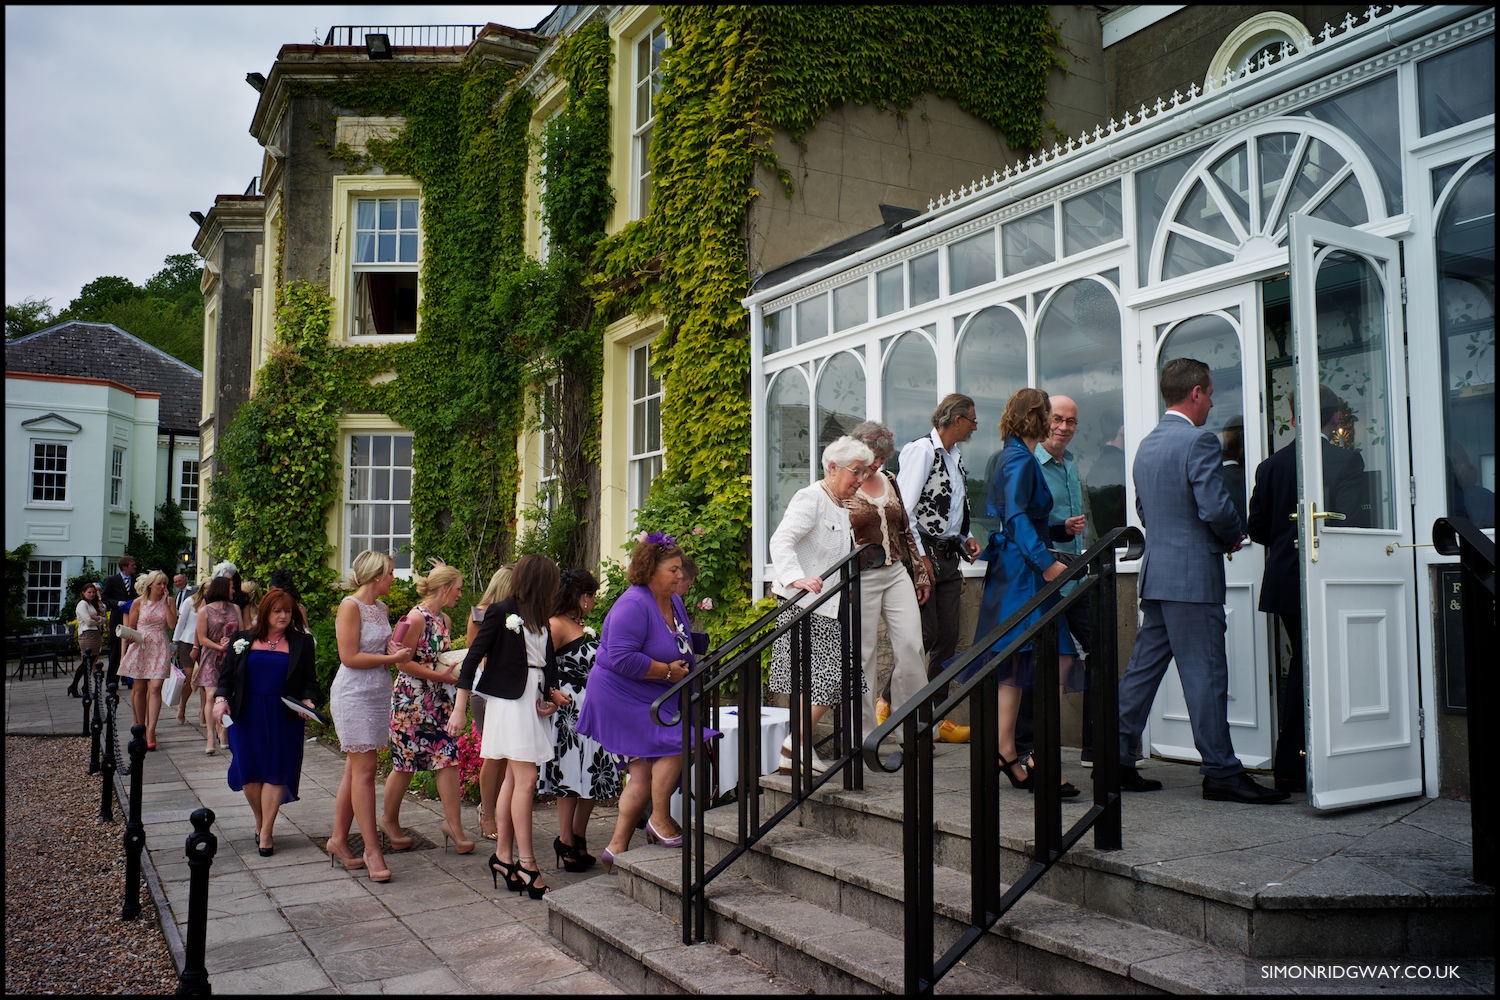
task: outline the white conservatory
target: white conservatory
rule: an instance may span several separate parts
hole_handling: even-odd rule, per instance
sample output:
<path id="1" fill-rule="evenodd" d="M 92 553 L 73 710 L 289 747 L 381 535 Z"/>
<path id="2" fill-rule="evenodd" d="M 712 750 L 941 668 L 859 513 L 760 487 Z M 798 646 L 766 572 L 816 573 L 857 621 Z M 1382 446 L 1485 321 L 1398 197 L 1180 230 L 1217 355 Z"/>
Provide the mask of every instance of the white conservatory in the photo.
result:
<path id="1" fill-rule="evenodd" d="M 1063 144 L 947 197 L 879 243 L 751 295 L 755 582 L 768 580 L 767 541 L 792 493 L 813 481 L 821 446 L 867 416 L 891 424 L 900 442 L 925 434 L 936 400 L 954 390 L 974 397 L 982 426 L 965 448 L 974 512 L 982 514 L 988 460 L 1001 448 L 997 422 L 1009 395 L 1027 384 L 1074 398 L 1080 414 L 1073 450 L 1094 501 L 1093 523 L 1109 528 L 1116 509 L 1135 521 L 1132 486 L 1118 507 L 1094 461 L 1122 429 L 1126 461 L 1162 414 L 1156 374 L 1167 359 L 1192 355 L 1210 364 L 1216 389 L 1209 430 L 1243 423 L 1247 470 L 1294 437 L 1293 395 L 1314 412 L 1294 417 L 1298 426 L 1317 426 L 1318 384 L 1329 384 L 1346 403 L 1339 432 L 1363 457 L 1369 503 L 1359 527 L 1327 521 L 1302 538 L 1305 601 L 1310 799 L 1317 808 L 1439 793 L 1440 712 L 1462 724 L 1462 695 L 1444 672 L 1437 588 L 1453 561 L 1430 547 L 1434 519 L 1463 515 L 1493 534 L 1495 471 L 1494 234 L 1494 8 L 1468 6 L 1380 8 L 1263 51 L 1259 60 Z M 1275 631 L 1257 608 L 1264 555 L 1251 545 L 1227 563 L 1232 726 L 1239 755 L 1248 767 L 1269 767 L 1274 733 Z M 1162 687 L 1147 735 L 1150 753 L 1170 759 L 1197 759 L 1174 671 Z M 1300 469 L 1305 497 L 1322 497 L 1321 454 L 1308 448 Z"/>

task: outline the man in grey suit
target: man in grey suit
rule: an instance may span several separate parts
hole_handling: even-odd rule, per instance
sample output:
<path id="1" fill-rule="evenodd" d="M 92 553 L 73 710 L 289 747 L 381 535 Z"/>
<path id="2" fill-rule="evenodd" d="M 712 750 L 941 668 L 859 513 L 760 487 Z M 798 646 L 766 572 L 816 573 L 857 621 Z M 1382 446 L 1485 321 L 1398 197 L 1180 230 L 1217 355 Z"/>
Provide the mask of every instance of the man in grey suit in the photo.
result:
<path id="1" fill-rule="evenodd" d="M 1173 359 L 1163 367 L 1159 386 L 1168 412 L 1137 449 L 1133 470 L 1137 510 L 1147 539 L 1138 581 L 1144 620 L 1119 688 L 1121 779 L 1123 789 L 1142 792 L 1160 789 L 1162 784 L 1123 762 L 1132 760 L 1131 747 L 1139 742 L 1154 697 L 1171 660 L 1176 660 L 1201 764 L 1204 799 L 1260 803 L 1283 802 L 1290 794 L 1258 785 L 1244 770 L 1234 751 L 1227 716 L 1228 669 L 1226 647 L 1224 553 L 1238 551 L 1244 541 L 1243 524 L 1226 490 L 1221 465 L 1223 451 L 1214 433 L 1202 429 L 1212 407 L 1213 384 L 1209 368 L 1199 360 Z"/>

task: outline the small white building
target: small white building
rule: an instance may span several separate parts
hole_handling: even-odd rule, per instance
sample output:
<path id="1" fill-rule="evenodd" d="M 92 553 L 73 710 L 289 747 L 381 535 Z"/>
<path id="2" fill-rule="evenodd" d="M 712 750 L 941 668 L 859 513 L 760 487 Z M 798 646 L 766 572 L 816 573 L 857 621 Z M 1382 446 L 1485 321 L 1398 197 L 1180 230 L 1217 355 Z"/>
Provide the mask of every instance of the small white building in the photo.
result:
<path id="1" fill-rule="evenodd" d="M 195 535 L 200 492 L 198 421 L 202 381 L 201 372 L 110 324 L 67 322 L 6 343 L 5 440 L 5 546 L 9 551 L 29 542 L 35 546 L 28 569 L 27 616 L 50 619 L 76 602 L 76 595 L 63 593 L 67 582 L 91 560 L 101 577 L 113 571 L 126 546 L 131 510 L 150 525 L 160 504 L 169 498 L 180 506 L 190 535 Z"/>

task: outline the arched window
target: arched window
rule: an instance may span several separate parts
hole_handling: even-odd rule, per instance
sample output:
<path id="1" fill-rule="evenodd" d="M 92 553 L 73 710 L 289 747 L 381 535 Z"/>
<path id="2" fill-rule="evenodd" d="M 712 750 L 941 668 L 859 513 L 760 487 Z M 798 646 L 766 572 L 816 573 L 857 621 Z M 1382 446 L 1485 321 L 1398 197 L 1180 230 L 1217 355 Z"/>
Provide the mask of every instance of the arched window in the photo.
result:
<path id="1" fill-rule="evenodd" d="M 885 342 L 882 382 L 882 419 L 893 431 L 898 451 L 903 443 L 926 434 L 930 426 L 931 415 L 938 401 L 936 354 L 929 329 L 925 331 L 913 330 Z"/>
<path id="2" fill-rule="evenodd" d="M 992 467 L 1002 445 L 998 425 L 1006 403 L 1014 392 L 1028 385 L 1027 336 L 1021 316 L 1008 305 L 981 309 L 965 319 L 960 325 L 956 358 L 956 390 L 974 399 L 978 425 L 969 441 L 962 449 L 969 478 L 972 530 L 975 537 L 982 539 L 996 526 L 982 516 Z"/>
<path id="3" fill-rule="evenodd" d="M 1079 424 L 1071 446 L 1081 470 L 1088 470 L 1123 425 L 1121 315 L 1114 289 L 1102 279 L 1092 278 L 1070 282 L 1050 294 L 1042 308 L 1036 335 L 1037 387 L 1051 395 L 1067 395 L 1077 404 Z"/>
<path id="4" fill-rule="evenodd" d="M 864 367 L 861 359 L 854 351 L 842 351 L 823 362 L 817 381 L 815 425 L 817 430 L 817 453 L 837 438 L 848 433 L 854 426 L 866 419 L 867 397 Z"/>
<path id="5" fill-rule="evenodd" d="M 774 529 L 785 512 L 793 495 L 811 482 L 812 460 L 809 435 L 811 403 L 807 379 L 801 369 L 793 368 L 773 376 L 766 399 L 766 468 L 768 524 Z"/>
<path id="6" fill-rule="evenodd" d="M 1302 23 L 1290 15 L 1277 11 L 1267 11 L 1255 15 L 1243 23 L 1224 40 L 1211 61 L 1205 81 L 1205 89 L 1210 86 L 1223 86 L 1227 73 L 1232 73 L 1231 80 L 1244 76 L 1253 68 L 1258 71 L 1263 66 L 1280 60 L 1284 43 L 1290 52 L 1300 50 L 1309 34 Z"/>

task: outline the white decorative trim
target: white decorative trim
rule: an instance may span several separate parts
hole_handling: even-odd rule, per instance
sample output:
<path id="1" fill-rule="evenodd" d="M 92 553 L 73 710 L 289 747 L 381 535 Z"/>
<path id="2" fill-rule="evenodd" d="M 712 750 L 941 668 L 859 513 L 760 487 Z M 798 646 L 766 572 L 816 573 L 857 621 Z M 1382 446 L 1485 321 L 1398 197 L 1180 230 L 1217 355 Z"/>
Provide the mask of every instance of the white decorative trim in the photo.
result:
<path id="1" fill-rule="evenodd" d="M 1220 79 L 1228 80 L 1246 54 L 1277 36 L 1290 40 L 1292 51 L 1296 51 L 1298 40 L 1312 38 L 1305 26 L 1295 18 L 1279 11 L 1265 11 L 1251 17 L 1234 30 L 1219 48 L 1211 60 L 1205 80 L 1205 89 L 1209 89 Z M 1289 54 L 1284 44 L 1283 51 L 1277 62 Z"/>

